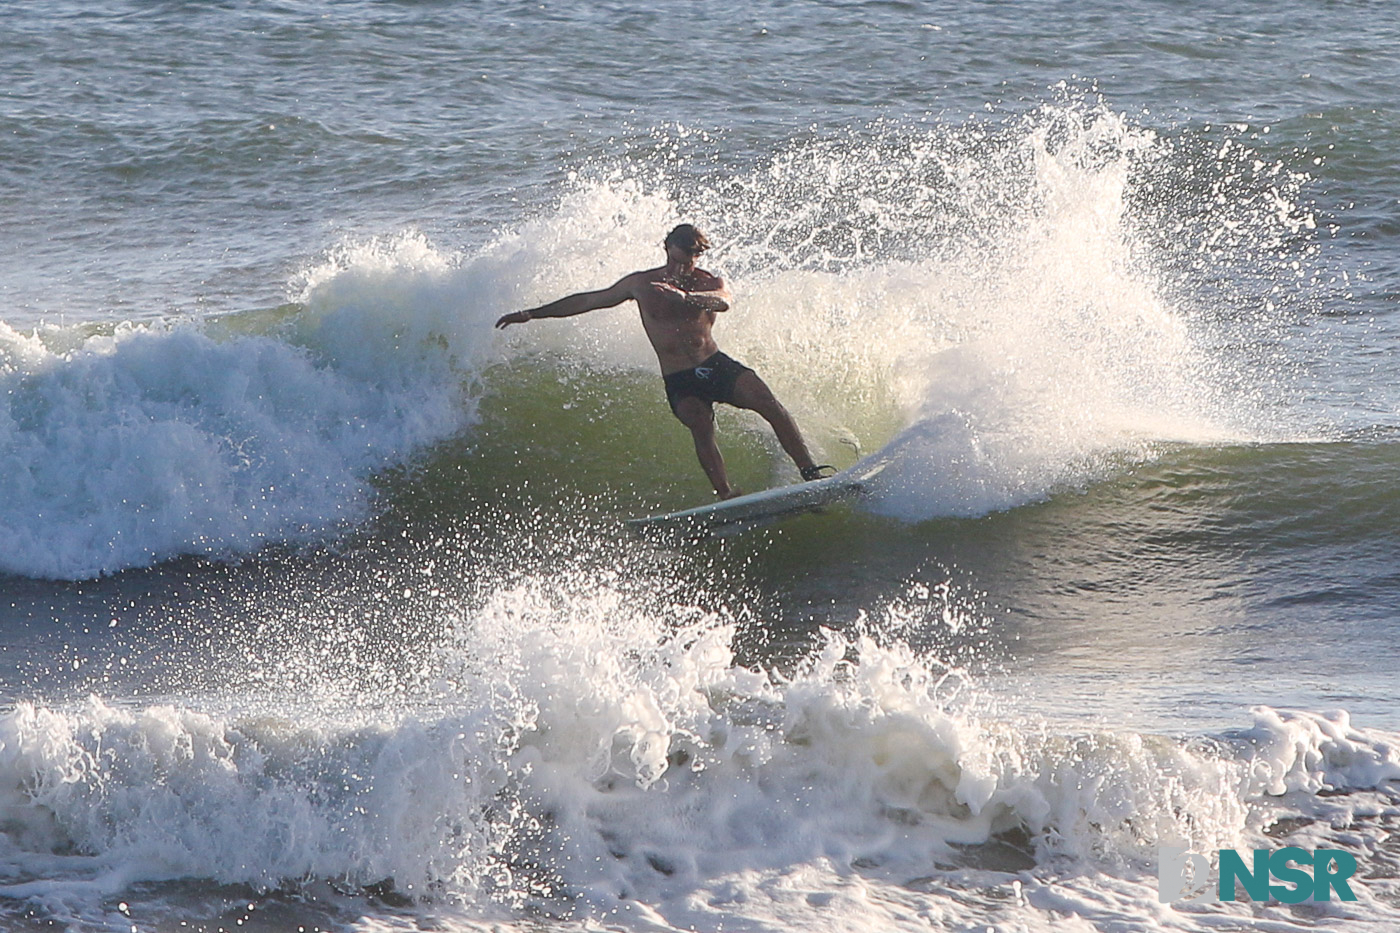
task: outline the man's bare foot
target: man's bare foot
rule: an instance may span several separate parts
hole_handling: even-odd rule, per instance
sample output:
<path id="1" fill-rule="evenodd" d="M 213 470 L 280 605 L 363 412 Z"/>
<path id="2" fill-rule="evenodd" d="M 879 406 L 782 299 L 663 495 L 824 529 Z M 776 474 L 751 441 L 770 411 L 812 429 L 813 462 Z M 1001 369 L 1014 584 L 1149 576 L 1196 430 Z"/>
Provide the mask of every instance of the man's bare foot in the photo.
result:
<path id="1" fill-rule="evenodd" d="M 730 486 L 726 492 L 716 492 L 720 500 L 728 500 L 743 495 L 743 491 L 738 486 Z"/>

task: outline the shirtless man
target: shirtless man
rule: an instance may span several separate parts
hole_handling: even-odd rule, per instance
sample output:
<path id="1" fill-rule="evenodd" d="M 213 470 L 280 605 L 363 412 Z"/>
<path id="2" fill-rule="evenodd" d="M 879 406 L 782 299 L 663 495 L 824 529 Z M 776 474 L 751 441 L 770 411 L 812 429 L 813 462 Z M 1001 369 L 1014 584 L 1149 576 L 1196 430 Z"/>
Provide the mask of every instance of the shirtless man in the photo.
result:
<path id="1" fill-rule="evenodd" d="M 537 308 L 505 314 L 496 323 L 497 329 L 541 318 L 567 317 L 636 300 L 642 323 L 659 361 L 670 406 L 676 417 L 691 431 L 699 461 L 719 498 L 728 499 L 741 493 L 729 484 L 725 465 L 715 439 L 713 403 L 717 401 L 757 412 L 769 423 L 786 453 L 794 460 L 804 480 L 814 480 L 833 468 L 815 465 L 796 424 L 760 377 L 752 370 L 721 352 L 711 334 L 717 313 L 729 310 L 732 298 L 723 279 L 696 266 L 697 258 L 710 247 L 706 236 L 691 224 L 680 224 L 668 234 L 663 244 L 667 259 L 665 266 L 629 274 L 607 289 L 570 295 Z"/>

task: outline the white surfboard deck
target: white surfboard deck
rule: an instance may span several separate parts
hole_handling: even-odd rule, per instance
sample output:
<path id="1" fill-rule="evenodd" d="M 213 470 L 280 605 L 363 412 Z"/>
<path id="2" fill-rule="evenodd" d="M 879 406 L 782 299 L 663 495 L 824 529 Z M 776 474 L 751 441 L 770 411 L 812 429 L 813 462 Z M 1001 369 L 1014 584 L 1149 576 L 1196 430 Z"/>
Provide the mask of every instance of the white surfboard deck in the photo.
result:
<path id="1" fill-rule="evenodd" d="M 708 530 L 718 534 L 732 533 L 770 522 L 784 516 L 820 509 L 828 505 L 859 496 L 866 489 L 869 482 L 887 466 L 887 460 L 874 463 L 859 464 L 826 478 L 769 489 L 689 509 L 628 520 L 627 525 L 638 530 L 668 530 L 675 529 Z"/>

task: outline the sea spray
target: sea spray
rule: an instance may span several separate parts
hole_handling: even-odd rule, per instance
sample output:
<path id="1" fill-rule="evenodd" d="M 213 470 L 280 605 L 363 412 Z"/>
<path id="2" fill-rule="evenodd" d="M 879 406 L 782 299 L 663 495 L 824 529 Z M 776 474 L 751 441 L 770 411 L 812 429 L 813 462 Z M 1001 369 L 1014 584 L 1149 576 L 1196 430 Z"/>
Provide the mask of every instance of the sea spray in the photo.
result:
<path id="1" fill-rule="evenodd" d="M 876 498 L 878 510 L 907 519 L 986 514 L 1094 482 L 1175 444 L 1248 442 L 1287 430 L 1268 423 L 1268 395 L 1280 391 L 1276 369 L 1254 370 L 1224 347 L 1259 344 L 1269 310 L 1245 304 L 1235 313 L 1202 303 L 1251 300 L 1249 293 L 1202 292 L 1189 284 L 1207 260 L 1287 283 L 1290 239 L 1310 221 L 1297 200 L 1302 176 L 1259 161 L 1247 143 L 1233 139 L 1206 154 L 1141 127 L 1098 103 L 1046 105 L 1025 116 L 946 127 L 891 124 L 794 143 L 746 173 L 712 165 L 704 146 L 677 130 L 672 160 L 641 174 L 601 165 L 580 177 L 555 214 L 531 227 L 559 245 L 555 288 L 539 279 L 541 299 L 601 285 L 660 259 L 645 248 L 680 218 L 709 228 L 716 245 L 707 259 L 731 280 L 736 308 L 716 321 L 720 345 L 758 369 L 825 454 L 840 458 L 890 445 L 897 462 Z M 603 370 L 654 366 L 634 324 L 604 311 L 511 335 L 517 345 Z M 621 239 L 615 259 L 587 248 Z M 1248 193 L 1236 201 L 1219 198 L 1226 189 Z M 763 436 L 755 418 L 740 421 Z"/>
<path id="2" fill-rule="evenodd" d="M 466 604 L 418 689 L 347 705 L 327 701 L 310 682 L 301 691 L 217 711 L 170 704 L 116 707 L 95 698 L 66 708 L 23 703 L 0 717 L 0 772 L 6 821 L 5 894 L 30 899 L 60 888 L 77 901 L 138 882 L 196 877 L 266 889 L 330 882 L 348 891 L 370 888 L 480 916 L 522 909 L 583 921 L 645 913 L 679 926 L 717 913 L 783 911 L 782 878 L 918 892 L 969 883 L 989 889 L 1020 876 L 1037 898 L 1085 873 L 1129 883 L 1147 870 L 1157 846 L 1184 841 L 1195 849 L 1230 847 L 1259 838 L 1268 795 L 1289 791 L 1297 808 L 1320 788 L 1366 791 L 1400 775 L 1395 739 L 1314 714 L 1261 710 L 1253 729 L 1238 736 L 1187 740 L 1107 729 L 1059 732 L 1028 711 L 982 705 L 975 677 L 889 638 L 824 633 L 809 657 L 788 673 L 736 664 L 734 616 L 681 603 L 652 606 L 619 581 L 529 575 Z"/>

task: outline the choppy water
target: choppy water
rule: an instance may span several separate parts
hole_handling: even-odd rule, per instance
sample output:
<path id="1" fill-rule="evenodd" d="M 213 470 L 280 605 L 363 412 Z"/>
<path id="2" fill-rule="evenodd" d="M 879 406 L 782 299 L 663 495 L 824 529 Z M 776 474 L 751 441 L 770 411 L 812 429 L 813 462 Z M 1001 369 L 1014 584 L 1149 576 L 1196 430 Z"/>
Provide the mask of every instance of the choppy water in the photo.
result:
<path id="1" fill-rule="evenodd" d="M 666 3 L 11 3 L 0 33 L 0 359 L 0 926 L 17 929 L 1039 929 L 1392 928 L 1400 911 L 1396 878 L 1400 441 L 1394 364 L 1400 206 L 1397 23 L 1376 5 L 760 3 L 732 12 Z M 716 332 L 722 347 L 760 370 L 832 463 L 882 451 L 893 463 L 862 505 L 683 548 L 627 535 L 621 519 L 707 498 L 687 437 L 666 409 L 650 348 L 626 308 L 495 333 L 494 318 L 659 262 L 661 235 L 683 218 L 707 228 L 737 301 Z M 1356 903 L 1159 905 L 1157 847 L 1256 848 L 1347 848 L 1361 864 Z M 747 489 L 795 478 L 756 421 L 720 416 L 731 471 Z"/>

